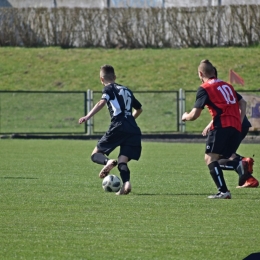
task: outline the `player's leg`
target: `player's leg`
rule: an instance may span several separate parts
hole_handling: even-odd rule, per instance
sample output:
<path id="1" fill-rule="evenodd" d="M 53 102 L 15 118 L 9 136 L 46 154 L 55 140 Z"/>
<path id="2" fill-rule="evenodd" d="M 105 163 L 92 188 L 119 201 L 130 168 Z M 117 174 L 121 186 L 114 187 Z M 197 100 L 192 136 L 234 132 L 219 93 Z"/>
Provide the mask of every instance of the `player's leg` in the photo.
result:
<path id="1" fill-rule="evenodd" d="M 226 157 L 222 155 L 221 156 L 219 160 L 219 163 L 223 171 L 224 170 L 236 170 L 238 167 L 241 160 L 240 156 L 237 153 L 236 155 L 236 151 L 242 141 L 246 135 L 248 131 L 248 127 L 246 130 L 244 129 L 243 133 L 240 133 L 239 138 L 239 142 L 237 141 L 231 156 L 230 157 Z M 237 173 L 239 174 L 238 171 Z"/>
<path id="2" fill-rule="evenodd" d="M 251 158 L 246 158 L 236 154 L 233 154 L 230 158 L 226 158 L 222 157 L 219 161 L 220 166 L 222 170 L 232 170 L 236 171 L 239 177 L 238 183 L 239 187 L 257 187 L 259 184 L 257 180 L 252 176 L 253 170 L 253 166 L 254 160 Z"/>
<path id="3" fill-rule="evenodd" d="M 95 163 L 103 165 L 106 165 L 109 159 L 110 158 L 108 158 L 100 151 L 99 151 L 97 147 L 95 147 L 91 155 L 91 160 Z"/>
<path id="4" fill-rule="evenodd" d="M 93 151 L 91 157 L 92 161 L 99 164 L 105 165 L 102 169 L 99 174 L 99 177 L 102 178 L 106 177 L 109 173 L 117 164 L 117 160 L 108 158 L 104 155 L 109 155 L 116 147 L 120 145 L 121 139 L 122 138 L 120 133 L 117 133 L 116 129 L 113 130 L 109 129 L 102 137 L 98 142 L 97 145 Z"/>
<path id="5" fill-rule="evenodd" d="M 130 171 L 128 167 L 128 162 L 133 159 L 134 160 L 139 160 L 141 153 L 142 148 L 141 145 L 141 136 L 139 135 L 129 135 L 126 139 L 121 145 L 120 147 L 120 151 L 118 159 L 118 168 L 123 184 L 122 188 L 120 190 L 117 194 L 118 195 L 125 195 L 129 193 L 130 193 L 131 189 L 132 189 L 130 181 Z"/>
<path id="6" fill-rule="evenodd" d="M 230 158 L 227 158 L 223 156 L 218 160 L 220 166 L 222 170 L 229 170 L 236 171 L 239 177 L 238 185 L 243 185 L 241 184 L 245 183 L 248 173 L 248 164 L 239 159 L 239 157 L 237 157 L 233 154 Z"/>
<path id="7" fill-rule="evenodd" d="M 128 157 L 124 156 L 125 155 L 120 155 L 118 158 L 118 169 L 120 173 L 120 174 L 123 184 L 121 188 L 116 194 L 117 195 L 126 195 L 130 193 L 132 188 L 131 189 L 130 176 L 130 171 L 128 167 L 128 161 L 129 161 Z"/>
<path id="8" fill-rule="evenodd" d="M 248 173 L 251 174 L 253 173 L 253 166 L 254 162 L 253 158 L 249 157 L 245 157 L 236 153 L 236 150 L 235 153 L 234 157 L 238 160 L 246 162 L 248 169 Z M 250 126 L 242 124 L 242 131 L 240 137 L 240 144 L 244 138 L 245 138 L 249 131 Z"/>
<path id="9" fill-rule="evenodd" d="M 257 187 L 260 185 L 259 184 L 258 180 L 254 178 L 251 174 L 252 173 L 252 169 L 253 168 L 249 167 L 249 163 L 248 161 L 243 159 L 241 160 L 237 157 L 232 161 L 236 160 L 238 161 L 238 165 L 236 169 L 235 168 L 236 171 L 239 175 L 239 185 L 237 188 L 253 187 Z M 239 138 L 240 135 L 236 132 L 232 135 L 230 135 L 229 139 L 229 143 L 227 147 L 228 147 L 227 152 L 230 148 L 230 151 L 236 151 L 240 143 Z M 228 154 L 226 154 L 226 157 L 228 157 Z"/>
<path id="10" fill-rule="evenodd" d="M 225 158 L 223 158 L 219 160 L 219 163 L 222 170 L 233 170 L 237 172 L 239 178 L 238 179 L 238 184 L 237 188 L 241 188 L 250 187 L 252 188 L 260 186 L 259 185 L 259 183 L 257 179 L 252 176 L 250 171 L 249 170 L 248 162 L 243 160 L 237 159 L 236 158 L 233 160 Z"/>
<path id="11" fill-rule="evenodd" d="M 219 164 L 218 160 L 220 155 L 225 149 L 227 141 L 226 137 L 228 133 L 228 130 L 224 129 L 220 129 L 216 130 L 217 129 L 214 130 L 209 132 L 206 143 L 205 160 L 206 163 L 208 167 L 212 178 L 216 185 L 219 192 L 216 194 L 208 197 L 208 198 L 219 199 L 230 199 L 231 195 L 227 187 L 224 177 L 223 172 Z"/>
<path id="12" fill-rule="evenodd" d="M 102 152 L 96 147 L 95 147 L 92 153 L 91 158 L 92 161 L 98 164 L 105 165 L 102 169 L 99 174 L 99 177 L 102 178 L 106 177 L 113 168 L 117 165 L 117 161 L 114 159 L 110 159 L 105 156 L 103 152 Z"/>
<path id="13" fill-rule="evenodd" d="M 252 172 L 252 166 L 248 161 L 243 159 L 240 155 L 236 154 L 236 152 L 241 142 L 244 138 L 248 132 L 248 128 L 242 131 L 242 133 L 237 133 L 236 131 L 235 135 L 231 136 L 230 135 L 228 149 L 230 152 L 233 149 L 232 155 L 230 157 L 226 156 L 227 157 L 223 156 L 219 160 L 220 167 L 224 170 L 233 170 L 237 172 L 239 177 L 238 184 L 239 186 L 243 186 L 247 180 L 251 177 L 250 175 Z M 252 178 L 253 182 L 251 184 L 252 186 L 256 185 L 257 180 L 254 178 Z M 246 184 L 250 184 L 250 180 L 249 182 Z"/>
<path id="14" fill-rule="evenodd" d="M 226 185 L 226 184 L 222 170 L 219 165 L 218 160 L 219 155 L 217 154 L 211 153 L 207 153 L 209 154 L 205 154 L 205 161 L 208 167 L 212 178 L 216 185 L 219 192 L 217 194 L 207 197 L 209 198 L 213 198 L 230 199 L 231 197 L 231 195 Z"/>

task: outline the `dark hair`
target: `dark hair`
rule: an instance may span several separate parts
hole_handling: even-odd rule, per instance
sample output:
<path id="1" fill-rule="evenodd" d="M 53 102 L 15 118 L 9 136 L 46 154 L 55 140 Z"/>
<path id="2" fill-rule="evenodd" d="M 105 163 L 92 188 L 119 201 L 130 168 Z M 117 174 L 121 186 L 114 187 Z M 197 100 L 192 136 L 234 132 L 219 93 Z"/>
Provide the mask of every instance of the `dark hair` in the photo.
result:
<path id="1" fill-rule="evenodd" d="M 102 76 L 105 80 L 110 81 L 114 81 L 115 79 L 115 73 L 114 68 L 110 65 L 103 65 L 102 67 L 101 65 L 100 72 L 100 76 Z"/>
<path id="2" fill-rule="evenodd" d="M 101 66 L 100 70 L 105 74 L 115 74 L 114 69 L 111 65 L 106 65 L 108 64 Z"/>

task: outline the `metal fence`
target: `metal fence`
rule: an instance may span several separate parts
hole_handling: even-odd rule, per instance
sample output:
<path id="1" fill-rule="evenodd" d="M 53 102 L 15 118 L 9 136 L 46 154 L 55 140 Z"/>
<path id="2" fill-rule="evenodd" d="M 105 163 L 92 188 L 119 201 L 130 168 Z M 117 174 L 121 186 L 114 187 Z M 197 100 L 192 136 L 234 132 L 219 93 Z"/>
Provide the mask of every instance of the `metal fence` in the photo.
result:
<path id="1" fill-rule="evenodd" d="M 90 135 L 104 133 L 107 129 L 110 122 L 110 118 L 107 109 L 103 109 L 85 124 L 79 125 L 77 120 L 88 113 L 101 96 L 100 92 L 88 90 L 89 91 L 72 91 L 68 92 L 48 91 L 0 91 L 0 134 L 67 134 Z M 152 134 L 163 134 L 179 132 L 201 132 L 211 119 L 208 112 L 203 111 L 199 119 L 193 122 L 185 123 L 181 121 L 181 117 L 184 112 L 192 109 L 195 101 L 196 91 L 185 91 L 181 89 L 178 91 L 135 91 L 135 97 L 142 103 L 144 112 L 137 122 L 143 133 Z M 242 96 L 247 102 L 247 115 L 252 125 L 251 131 L 260 131 L 260 91 L 243 91 Z"/>
<path id="2" fill-rule="evenodd" d="M 86 132 L 85 127 L 79 127 L 77 123 L 77 116 L 87 112 L 86 103 L 86 92 L 59 92 L 37 91 L 0 91 L 0 134 L 13 134 L 17 133 L 21 134 L 25 133 L 46 134 L 68 134 L 75 133 L 82 134 Z"/>
<path id="3" fill-rule="evenodd" d="M 89 135 L 102 133 L 106 131 L 110 122 L 110 118 L 107 109 L 103 109 L 85 124 L 79 125 L 77 120 L 88 113 L 96 102 L 100 99 L 102 93 L 89 90 L 85 92 L 72 92 L 28 91 L 0 91 L 0 134 L 85 134 Z M 178 102 L 179 96 L 178 91 L 152 92 L 140 92 L 135 92 L 136 98 L 140 100 L 144 108 L 144 112 L 140 121 L 138 121 L 143 133 L 156 133 L 179 132 L 179 123 L 178 125 L 179 116 L 178 112 L 179 108 Z"/>

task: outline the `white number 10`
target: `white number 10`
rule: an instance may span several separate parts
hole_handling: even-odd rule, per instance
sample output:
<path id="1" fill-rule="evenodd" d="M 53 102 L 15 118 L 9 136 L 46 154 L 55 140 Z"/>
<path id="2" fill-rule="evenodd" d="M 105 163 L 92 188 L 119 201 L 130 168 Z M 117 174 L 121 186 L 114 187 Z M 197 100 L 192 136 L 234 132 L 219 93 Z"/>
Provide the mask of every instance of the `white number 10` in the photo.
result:
<path id="1" fill-rule="evenodd" d="M 225 99 L 228 105 L 229 104 L 235 104 L 236 102 L 236 98 L 235 98 L 231 89 L 228 85 L 223 85 L 221 86 L 220 86 L 217 88 L 221 93 Z"/>

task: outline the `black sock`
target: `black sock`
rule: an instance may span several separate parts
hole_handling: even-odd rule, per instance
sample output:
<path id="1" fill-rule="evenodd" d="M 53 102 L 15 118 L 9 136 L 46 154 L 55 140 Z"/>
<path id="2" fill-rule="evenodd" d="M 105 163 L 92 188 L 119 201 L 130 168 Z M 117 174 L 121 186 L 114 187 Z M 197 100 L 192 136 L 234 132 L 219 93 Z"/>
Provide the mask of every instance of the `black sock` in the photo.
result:
<path id="1" fill-rule="evenodd" d="M 92 155 L 91 158 L 92 161 L 98 164 L 105 165 L 106 165 L 107 161 L 109 160 L 104 154 L 100 153 L 96 153 Z"/>
<path id="2" fill-rule="evenodd" d="M 119 163 L 118 166 L 118 170 L 120 171 L 120 175 L 123 183 L 124 183 L 130 180 L 130 171 L 126 163 Z"/>
<path id="3" fill-rule="evenodd" d="M 222 159 L 218 160 L 218 162 L 222 170 L 236 170 L 239 164 L 239 161 L 235 159 L 234 160 L 226 159 Z"/>
<path id="4" fill-rule="evenodd" d="M 238 160 L 239 161 L 243 159 L 244 157 L 236 153 L 235 153 L 237 157 L 233 160 Z"/>
<path id="5" fill-rule="evenodd" d="M 228 191 L 224 178 L 222 170 L 219 165 L 218 161 L 214 161 L 208 165 L 208 167 L 210 171 L 210 173 L 219 191 L 224 192 L 224 193 Z"/>

